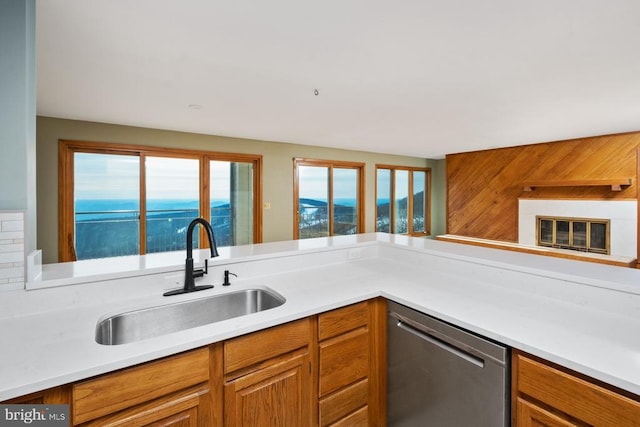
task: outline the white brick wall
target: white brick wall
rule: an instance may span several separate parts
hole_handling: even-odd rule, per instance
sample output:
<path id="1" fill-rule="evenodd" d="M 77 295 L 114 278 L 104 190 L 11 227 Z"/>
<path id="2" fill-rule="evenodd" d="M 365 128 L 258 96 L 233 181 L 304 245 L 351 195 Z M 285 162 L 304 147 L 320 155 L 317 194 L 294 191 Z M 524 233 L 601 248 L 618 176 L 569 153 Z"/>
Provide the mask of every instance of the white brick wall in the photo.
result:
<path id="1" fill-rule="evenodd" d="M 10 211 L 0 211 L 0 289 L 5 285 L 12 284 L 14 286 L 19 283 L 24 285 L 24 215 L 22 212 Z"/>

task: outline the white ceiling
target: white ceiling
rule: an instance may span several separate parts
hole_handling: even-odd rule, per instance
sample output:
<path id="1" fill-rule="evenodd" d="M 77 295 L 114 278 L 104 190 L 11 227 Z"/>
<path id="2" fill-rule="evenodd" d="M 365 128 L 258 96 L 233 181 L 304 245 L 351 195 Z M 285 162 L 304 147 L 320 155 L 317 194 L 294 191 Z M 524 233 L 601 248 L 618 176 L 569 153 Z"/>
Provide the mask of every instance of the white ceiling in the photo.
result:
<path id="1" fill-rule="evenodd" d="M 37 109 L 39 115 L 284 142 L 437 158 L 449 153 L 605 134 L 640 130 L 640 0 L 398 0 L 223 0 L 37 0 Z M 201 109 L 188 108 L 190 104 L 202 105 Z"/>

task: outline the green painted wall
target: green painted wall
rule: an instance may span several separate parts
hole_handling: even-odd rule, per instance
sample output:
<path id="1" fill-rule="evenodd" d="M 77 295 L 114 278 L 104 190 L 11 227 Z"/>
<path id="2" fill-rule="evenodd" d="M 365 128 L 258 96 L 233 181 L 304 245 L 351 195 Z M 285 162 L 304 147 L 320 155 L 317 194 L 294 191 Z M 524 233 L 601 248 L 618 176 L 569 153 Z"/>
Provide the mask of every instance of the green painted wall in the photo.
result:
<path id="1" fill-rule="evenodd" d="M 263 210 L 263 242 L 290 240 L 293 236 L 293 158 L 328 159 L 366 163 L 365 222 L 366 232 L 373 232 L 375 224 L 375 163 L 432 168 L 433 177 L 432 190 L 434 196 L 432 200 L 432 229 L 436 235 L 444 232 L 444 160 L 437 161 L 420 158 L 335 149 L 303 145 L 261 141 L 125 126 L 80 121 L 37 117 L 37 160 L 38 164 L 37 179 L 38 201 L 38 247 L 43 250 L 43 263 L 57 262 L 58 164 L 57 150 L 59 139 L 107 142 L 239 153 L 259 154 L 263 156 L 263 202 L 270 202 L 270 210 Z"/>

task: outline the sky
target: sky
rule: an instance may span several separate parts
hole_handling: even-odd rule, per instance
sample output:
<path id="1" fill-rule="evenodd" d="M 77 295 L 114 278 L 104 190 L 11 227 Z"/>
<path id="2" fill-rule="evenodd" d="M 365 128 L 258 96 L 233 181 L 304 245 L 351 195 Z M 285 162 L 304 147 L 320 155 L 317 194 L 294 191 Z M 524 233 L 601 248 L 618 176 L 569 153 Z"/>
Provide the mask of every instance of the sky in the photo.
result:
<path id="1" fill-rule="evenodd" d="M 76 153 L 74 158 L 75 176 L 74 183 L 76 199 L 137 199 L 139 195 L 139 156 L 80 153 Z M 199 200 L 199 183 L 198 160 L 190 159 L 155 157 L 147 156 L 146 161 L 146 191 L 148 199 L 176 199 Z M 214 161 L 210 163 L 212 184 L 215 189 L 214 199 L 229 199 L 230 193 L 229 162 Z"/>
<path id="2" fill-rule="evenodd" d="M 301 165 L 298 169 L 299 197 L 326 201 L 328 196 L 328 167 L 309 166 Z M 334 199 L 357 199 L 357 169 L 345 169 L 333 168 L 334 195 Z"/>

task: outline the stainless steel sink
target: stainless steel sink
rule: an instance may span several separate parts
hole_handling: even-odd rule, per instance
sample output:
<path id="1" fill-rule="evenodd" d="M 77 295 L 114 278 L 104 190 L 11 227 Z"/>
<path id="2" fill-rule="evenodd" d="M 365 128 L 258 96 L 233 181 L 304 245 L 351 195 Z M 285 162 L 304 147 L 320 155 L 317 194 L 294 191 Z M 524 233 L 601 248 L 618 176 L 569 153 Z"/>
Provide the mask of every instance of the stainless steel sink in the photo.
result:
<path id="1" fill-rule="evenodd" d="M 116 345 L 134 342 L 203 325 L 267 310 L 280 306 L 285 303 L 285 298 L 270 289 L 249 289 L 203 298 L 120 313 L 98 321 L 96 328 L 96 342 L 105 345 Z"/>

